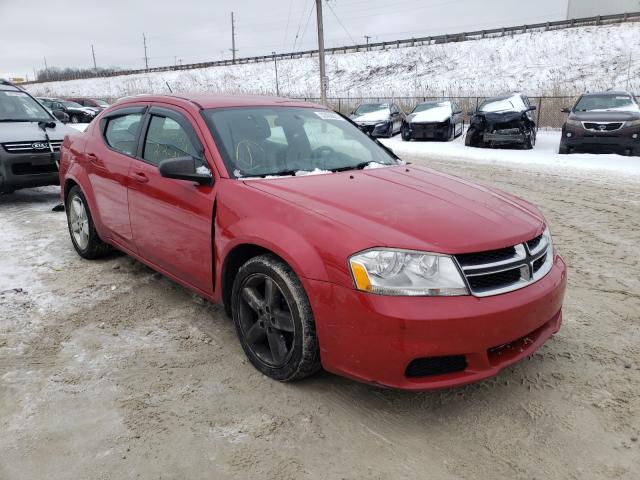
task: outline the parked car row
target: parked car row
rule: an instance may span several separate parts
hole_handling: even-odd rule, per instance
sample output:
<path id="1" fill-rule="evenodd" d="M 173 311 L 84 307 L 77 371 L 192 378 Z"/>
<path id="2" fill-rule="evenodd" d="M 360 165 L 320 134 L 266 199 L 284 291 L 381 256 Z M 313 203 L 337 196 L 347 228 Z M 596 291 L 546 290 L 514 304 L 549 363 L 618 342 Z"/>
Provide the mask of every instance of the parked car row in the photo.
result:
<path id="1" fill-rule="evenodd" d="M 632 93 L 611 91 L 602 93 L 591 93 L 582 95 L 571 109 L 567 108 L 561 110 L 569 115 L 563 127 L 559 153 L 616 153 L 640 156 L 640 106 Z M 450 141 L 464 134 L 464 114 L 456 101 L 427 101 L 416 105 L 409 115 L 405 115 L 395 103 L 362 103 L 349 117 L 363 131 L 374 137 L 391 137 L 400 131 L 403 141 L 420 140 Z M 521 93 L 510 93 L 486 99 L 475 111 L 468 112 L 469 124 L 465 137 L 465 146 L 481 148 L 515 148 L 534 149 L 537 134 L 536 109 L 527 96 Z"/>
<path id="2" fill-rule="evenodd" d="M 85 98 L 69 98 L 65 99 L 45 97 L 39 97 L 38 99 L 46 108 L 50 110 L 57 119 L 64 123 L 88 123 L 92 121 L 98 113 L 110 105 L 106 102 L 101 100 Z"/>

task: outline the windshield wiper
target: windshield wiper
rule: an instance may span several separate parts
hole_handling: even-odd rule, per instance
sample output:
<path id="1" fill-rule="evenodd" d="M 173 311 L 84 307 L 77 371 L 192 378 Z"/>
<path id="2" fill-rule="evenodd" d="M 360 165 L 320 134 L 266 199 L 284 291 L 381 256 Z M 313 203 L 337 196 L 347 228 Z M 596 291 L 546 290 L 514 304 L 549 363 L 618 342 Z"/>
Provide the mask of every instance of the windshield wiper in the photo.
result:
<path id="1" fill-rule="evenodd" d="M 22 119 L 2 118 L 4 119 L 0 119 L 0 122 L 23 122 L 36 123 L 42 121 L 48 122 L 51 119 Z"/>
<path id="2" fill-rule="evenodd" d="M 259 174 L 248 174 L 237 177 L 238 179 L 255 178 L 265 178 L 269 176 L 294 176 L 299 170 L 283 170 L 281 171 L 274 172 Z"/>
<path id="3" fill-rule="evenodd" d="M 388 165 L 390 164 L 385 164 L 380 162 L 368 161 L 364 162 L 361 162 L 355 165 L 349 166 L 340 167 L 332 169 L 329 171 L 336 172 L 352 170 L 361 170 L 368 166 L 369 164 L 374 163 L 380 163 L 384 165 Z"/>

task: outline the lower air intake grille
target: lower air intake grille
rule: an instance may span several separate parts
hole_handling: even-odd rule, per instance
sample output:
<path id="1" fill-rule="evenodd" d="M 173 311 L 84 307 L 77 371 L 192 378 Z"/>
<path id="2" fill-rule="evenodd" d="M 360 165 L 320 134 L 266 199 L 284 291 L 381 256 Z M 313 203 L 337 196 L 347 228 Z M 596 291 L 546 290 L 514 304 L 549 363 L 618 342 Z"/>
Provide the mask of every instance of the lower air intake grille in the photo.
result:
<path id="1" fill-rule="evenodd" d="M 421 358 L 413 360 L 408 366 L 405 373 L 406 376 L 412 378 L 439 375 L 463 371 L 467 368 L 467 363 L 466 358 L 462 355 L 455 356 L 433 357 Z"/>

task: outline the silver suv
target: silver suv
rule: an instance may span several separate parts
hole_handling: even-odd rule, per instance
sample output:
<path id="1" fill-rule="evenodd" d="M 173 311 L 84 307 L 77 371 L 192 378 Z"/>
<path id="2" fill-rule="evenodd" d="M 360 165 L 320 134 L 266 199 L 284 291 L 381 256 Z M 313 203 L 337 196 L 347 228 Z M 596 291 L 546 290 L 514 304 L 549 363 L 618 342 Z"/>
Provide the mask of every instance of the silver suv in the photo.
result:
<path id="1" fill-rule="evenodd" d="M 61 144 L 65 135 L 74 131 L 57 121 L 54 116 L 28 93 L 22 89 L 5 80 L 0 79 L 0 193 L 11 193 L 17 189 L 49 185 L 55 185 L 59 183 L 57 163 Z"/>

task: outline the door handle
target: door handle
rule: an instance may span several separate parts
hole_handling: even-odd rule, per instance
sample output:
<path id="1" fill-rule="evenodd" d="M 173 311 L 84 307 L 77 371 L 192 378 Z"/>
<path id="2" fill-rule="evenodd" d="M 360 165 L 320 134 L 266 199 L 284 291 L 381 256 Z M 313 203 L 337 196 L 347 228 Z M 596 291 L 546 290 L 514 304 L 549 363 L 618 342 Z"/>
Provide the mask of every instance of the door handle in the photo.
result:
<path id="1" fill-rule="evenodd" d="M 147 176 L 144 173 L 140 172 L 135 172 L 132 174 L 132 178 L 138 182 L 141 183 L 147 183 L 149 180 Z"/>

